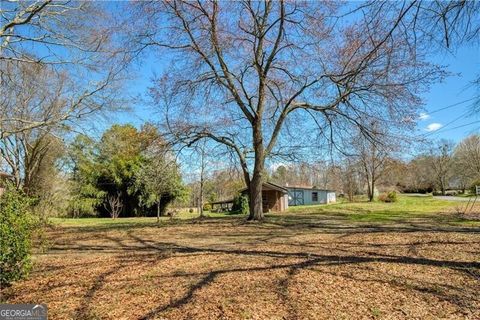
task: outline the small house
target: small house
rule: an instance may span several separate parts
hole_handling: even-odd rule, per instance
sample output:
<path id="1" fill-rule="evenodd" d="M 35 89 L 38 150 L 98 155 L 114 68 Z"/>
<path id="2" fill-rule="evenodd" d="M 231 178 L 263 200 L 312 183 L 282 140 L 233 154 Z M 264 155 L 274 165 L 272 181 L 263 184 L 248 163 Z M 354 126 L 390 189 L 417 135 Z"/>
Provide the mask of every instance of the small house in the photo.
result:
<path id="1" fill-rule="evenodd" d="M 263 212 L 267 213 L 273 211 L 278 212 L 287 211 L 289 203 L 288 196 L 288 190 L 283 187 L 270 182 L 262 183 L 262 198 Z M 248 194 L 248 189 L 244 189 L 240 192 L 243 194 Z"/>
<path id="2" fill-rule="evenodd" d="M 262 196 L 263 212 L 267 213 L 272 211 L 275 212 L 279 212 L 286 211 L 289 206 L 308 205 L 336 203 L 336 196 L 335 191 L 331 190 L 321 189 L 309 186 L 285 186 L 285 187 L 269 182 L 262 184 Z M 240 191 L 243 194 L 248 194 L 247 188 Z"/>
<path id="3" fill-rule="evenodd" d="M 309 205 L 321 204 L 336 203 L 336 196 L 335 191 L 331 190 L 324 189 L 320 189 L 313 186 L 304 186 L 299 185 L 295 186 L 286 186 L 288 193 L 288 206 Z"/>

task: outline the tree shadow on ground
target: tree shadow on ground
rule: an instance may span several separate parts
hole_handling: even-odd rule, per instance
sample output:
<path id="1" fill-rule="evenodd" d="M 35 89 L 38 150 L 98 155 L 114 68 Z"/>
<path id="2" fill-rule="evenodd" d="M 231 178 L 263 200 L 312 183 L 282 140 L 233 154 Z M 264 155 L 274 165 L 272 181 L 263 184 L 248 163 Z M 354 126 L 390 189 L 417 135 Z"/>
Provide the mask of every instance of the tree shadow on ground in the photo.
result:
<path id="1" fill-rule="evenodd" d="M 352 241 L 349 237 L 360 234 L 429 232 L 430 233 L 463 233 L 476 234 L 480 232 L 480 228 L 471 227 L 428 225 L 407 222 L 399 225 L 361 224 L 344 224 L 341 219 L 321 219 L 321 217 L 297 216 L 282 218 L 268 219 L 265 223 L 252 225 L 239 219 L 225 220 L 214 219 L 198 222 L 210 227 L 203 237 L 208 238 L 221 235 L 221 231 L 217 230 L 216 226 L 238 227 L 242 230 L 232 228 L 233 235 L 222 235 L 226 238 L 231 237 L 234 245 L 235 239 L 251 235 L 251 239 L 243 243 L 249 248 L 229 247 L 223 243 L 198 246 L 186 245 L 171 241 L 162 241 L 144 236 L 139 228 L 126 228 L 96 229 L 80 228 L 75 231 L 81 234 L 87 231 L 87 236 L 80 239 L 96 238 L 94 243 L 84 243 L 68 242 L 52 246 L 53 254 L 92 251 L 90 252 L 124 254 L 129 256 L 117 257 L 110 267 L 95 277 L 82 297 L 81 302 L 75 311 L 75 318 L 80 319 L 94 318 L 92 307 L 96 293 L 104 288 L 106 281 L 134 264 L 147 268 L 157 264 L 166 257 L 177 256 L 194 256 L 212 254 L 223 255 L 237 259 L 244 257 L 254 257 L 261 261 L 269 261 L 268 265 L 263 266 L 245 267 L 233 264 L 231 268 L 219 268 L 205 272 L 190 272 L 174 273 L 169 277 L 193 277 L 198 279 L 183 295 L 167 303 L 162 303 L 142 315 L 140 319 L 152 319 L 170 310 L 182 307 L 191 302 L 199 291 L 215 282 L 223 275 L 247 272 L 269 272 L 275 270 L 285 270 L 286 276 L 278 282 L 275 290 L 288 312 L 287 318 L 292 319 L 298 318 L 297 307 L 290 298 L 289 283 L 299 272 L 321 268 L 318 272 L 340 275 L 333 267 L 340 266 L 356 266 L 367 269 L 369 263 L 379 263 L 409 266 L 426 266 L 449 269 L 476 280 L 480 280 L 480 262 L 428 258 L 411 255 L 372 251 L 375 249 L 404 248 L 408 246 L 429 245 L 456 245 L 469 246 L 469 241 L 440 240 L 382 243 Z M 448 301 L 464 309 L 472 308 L 472 297 L 465 297 L 464 288 L 447 284 L 429 283 L 415 279 L 410 280 L 390 275 L 378 275 L 373 279 L 365 279 L 355 274 L 341 274 L 340 276 L 362 282 L 375 281 L 435 296 L 442 300 Z M 301 234 L 338 235 L 333 239 L 323 241 L 315 240 L 312 245 L 290 241 L 289 238 Z M 271 245 L 271 251 L 253 246 L 260 243 Z M 284 251 L 274 245 L 285 245 L 297 250 Z M 86 265 L 78 264 L 67 264 L 65 268 L 79 268 Z M 103 231 L 121 231 L 119 236 Z M 322 253 L 310 252 L 315 249 L 321 249 Z M 44 272 L 60 270 L 46 268 Z M 278 240 L 289 242 L 274 243 Z"/>
<path id="2" fill-rule="evenodd" d="M 50 224 L 48 227 L 51 232 L 60 231 L 63 233 L 83 233 L 87 234 L 90 233 L 139 229 L 150 228 L 160 228 L 176 226 L 192 225 L 196 225 L 200 224 L 205 225 L 209 225 L 221 223 L 226 223 L 241 224 L 246 220 L 246 216 L 225 215 L 227 216 L 211 217 L 206 216 L 202 218 L 181 219 L 173 218 L 175 219 L 162 220 L 158 223 L 155 218 L 151 218 L 151 221 L 144 221 L 140 222 L 131 220 L 133 218 L 117 218 L 118 222 L 116 221 L 105 223 L 101 223 L 90 225 L 79 225 L 61 226 Z M 98 218 L 101 219 L 108 219 L 106 218 Z M 130 219 L 128 220 L 121 220 L 123 219 Z"/>
<path id="3" fill-rule="evenodd" d="M 453 224 L 459 220 L 449 220 L 446 218 L 441 221 L 446 222 L 440 224 L 438 220 L 430 219 L 430 216 L 422 216 L 392 219 L 387 221 L 372 221 L 368 219 L 363 220 L 352 221 L 347 218 L 334 215 L 319 215 L 313 214 L 309 215 L 282 216 L 278 215 L 267 216 L 264 224 L 259 224 L 258 229 L 269 228 L 274 226 L 296 230 L 302 230 L 315 229 L 323 233 L 332 233 L 336 234 L 340 233 L 361 232 L 419 232 L 423 231 L 432 232 L 448 232 L 471 233 L 480 233 L 480 227 L 464 226 Z M 469 219 L 464 221 L 470 222 Z"/>
<path id="4" fill-rule="evenodd" d="M 196 292 L 215 281 L 221 275 L 230 273 L 247 272 L 256 272 L 263 271 L 267 272 L 277 269 L 288 269 L 288 275 L 284 280 L 280 282 L 279 294 L 284 302 L 290 300 L 288 296 L 288 281 L 293 275 L 301 270 L 313 268 L 319 266 L 325 267 L 326 266 L 350 264 L 358 264 L 372 262 L 380 262 L 424 265 L 446 267 L 456 270 L 463 271 L 467 268 L 480 268 L 480 263 L 463 262 L 441 261 L 426 259 L 416 259 L 405 257 L 367 257 L 345 256 L 315 256 L 298 263 L 284 264 L 277 264 L 264 267 L 223 269 L 209 272 L 205 274 L 194 273 L 184 274 L 181 276 L 198 276 L 202 277 L 200 281 L 190 287 L 187 293 L 180 298 L 167 304 L 162 304 L 145 314 L 139 319 L 151 319 L 165 311 L 175 308 L 179 308 L 191 301 Z M 443 300 L 449 301 L 463 308 L 472 306 L 460 294 L 450 295 L 441 290 L 429 288 L 428 285 L 417 284 L 408 288 L 411 289 L 434 295 Z M 397 281 L 383 281 L 375 278 L 375 282 L 382 282 L 397 286 L 404 286 L 404 283 Z M 294 306 L 289 306 L 289 318 L 294 319 L 296 316 Z M 365 281 L 349 275 L 341 275 L 356 281 Z M 252 254 L 252 252 L 238 251 L 233 254 Z M 264 255 L 264 252 L 254 252 L 255 255 Z M 198 249 L 189 249 L 183 248 L 182 250 L 195 251 Z M 459 292 L 462 288 L 454 288 Z M 266 256 L 272 256 L 271 251 Z M 275 253 L 276 256 L 281 253 Z M 336 273 L 330 273 L 336 275 Z"/>
<path id="5" fill-rule="evenodd" d="M 269 271 L 277 269 L 288 269 L 288 276 L 280 283 L 279 296 L 288 301 L 288 281 L 293 275 L 301 270 L 328 266 L 349 265 L 353 264 L 357 265 L 375 262 L 406 265 L 430 266 L 449 269 L 460 272 L 479 281 L 480 262 L 439 260 L 418 257 L 400 256 L 367 252 L 368 256 L 348 255 L 325 255 L 303 252 L 289 252 L 258 250 L 203 248 L 188 246 L 183 246 L 173 243 L 149 241 L 130 233 L 129 236 L 148 248 L 161 251 L 167 249 L 175 253 L 215 253 L 231 255 L 247 255 L 280 259 L 277 263 L 264 267 L 223 269 L 204 273 L 186 273 L 181 276 L 201 276 L 201 280 L 191 286 L 187 293 L 179 299 L 175 300 L 168 304 L 162 304 L 140 318 L 149 319 L 165 311 L 183 306 L 192 300 L 195 293 L 216 280 L 220 275 L 239 272 L 248 272 Z M 462 292 L 462 288 L 453 287 L 457 293 L 450 294 L 422 283 L 414 285 L 409 285 L 409 289 L 434 295 L 443 300 L 447 300 L 463 308 L 471 306 L 458 292 Z M 296 263 L 282 263 L 281 259 L 294 257 L 304 259 L 303 261 Z M 395 286 L 406 285 L 398 280 L 384 281 Z M 288 309 L 293 319 L 295 314 L 295 308 L 291 305 Z M 354 280 L 364 281 L 353 276 L 347 276 Z M 374 281 L 382 282 L 381 278 Z"/>

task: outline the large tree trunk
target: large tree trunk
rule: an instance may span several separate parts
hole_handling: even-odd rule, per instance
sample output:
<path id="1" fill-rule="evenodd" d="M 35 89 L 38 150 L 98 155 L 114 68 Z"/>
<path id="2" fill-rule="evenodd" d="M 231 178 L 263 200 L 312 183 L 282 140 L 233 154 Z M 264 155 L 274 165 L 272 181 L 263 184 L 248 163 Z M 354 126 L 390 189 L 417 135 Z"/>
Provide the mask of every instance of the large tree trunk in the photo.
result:
<path id="1" fill-rule="evenodd" d="M 365 174 L 365 178 L 367 185 L 367 196 L 369 201 L 372 202 L 373 200 L 373 175 L 370 174 L 369 164 L 367 163 L 367 159 L 365 158 L 362 160 Z"/>
<path id="2" fill-rule="evenodd" d="M 366 171 L 366 175 L 367 189 L 367 196 L 369 201 L 371 202 L 373 201 L 374 193 L 374 187 L 373 176 L 372 178 L 370 174 L 367 169 Z"/>
<path id="3" fill-rule="evenodd" d="M 368 201 L 372 201 L 373 195 L 372 197 L 373 192 L 372 189 L 372 185 L 370 183 L 370 178 L 367 174 L 367 191 Z"/>
<path id="4" fill-rule="evenodd" d="M 262 195 L 262 172 L 256 172 L 254 171 L 252 179 L 250 182 L 249 193 L 249 215 L 248 220 L 262 220 L 264 216 L 263 214 Z"/>
<path id="5" fill-rule="evenodd" d="M 446 190 L 444 180 L 444 178 L 440 175 L 438 179 L 438 187 L 440 187 L 440 189 L 441 195 L 445 196 L 446 194 Z"/>
<path id="6" fill-rule="evenodd" d="M 255 157 L 254 169 L 253 173 L 252 178 L 248 186 L 249 188 L 249 209 L 250 213 L 248 219 L 249 220 L 261 220 L 264 218 L 262 200 L 262 185 L 263 181 L 264 161 L 264 155 L 263 138 L 261 130 L 261 122 L 259 121 L 254 127 L 253 134 Z"/>
<path id="7" fill-rule="evenodd" d="M 202 163 L 201 174 L 200 183 L 199 202 L 199 208 L 200 218 L 202 218 L 204 217 L 204 213 L 203 209 L 204 201 L 203 202 L 204 196 L 204 173 L 203 154 L 202 156 Z"/>
<path id="8" fill-rule="evenodd" d="M 369 202 L 373 202 L 374 198 L 375 190 L 375 181 L 376 179 L 375 174 L 375 170 L 373 166 L 371 170 L 371 171 L 369 193 Z"/>
<path id="9" fill-rule="evenodd" d="M 373 202 L 374 198 L 375 190 L 375 180 L 373 176 L 372 177 L 370 191 L 369 198 L 369 202 Z"/>

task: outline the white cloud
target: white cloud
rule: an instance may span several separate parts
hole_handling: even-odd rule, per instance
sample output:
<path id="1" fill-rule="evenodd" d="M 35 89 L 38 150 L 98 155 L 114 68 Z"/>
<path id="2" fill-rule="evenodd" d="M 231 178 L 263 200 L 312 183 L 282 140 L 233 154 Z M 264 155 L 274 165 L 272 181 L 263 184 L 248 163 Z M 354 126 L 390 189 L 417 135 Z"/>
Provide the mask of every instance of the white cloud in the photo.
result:
<path id="1" fill-rule="evenodd" d="M 432 123 L 428 125 L 425 130 L 430 132 L 435 131 L 441 128 L 442 126 L 443 128 L 443 125 L 439 123 Z"/>
<path id="2" fill-rule="evenodd" d="M 430 115 L 424 112 L 423 112 L 419 114 L 419 119 L 421 120 L 425 120 L 430 118 Z"/>

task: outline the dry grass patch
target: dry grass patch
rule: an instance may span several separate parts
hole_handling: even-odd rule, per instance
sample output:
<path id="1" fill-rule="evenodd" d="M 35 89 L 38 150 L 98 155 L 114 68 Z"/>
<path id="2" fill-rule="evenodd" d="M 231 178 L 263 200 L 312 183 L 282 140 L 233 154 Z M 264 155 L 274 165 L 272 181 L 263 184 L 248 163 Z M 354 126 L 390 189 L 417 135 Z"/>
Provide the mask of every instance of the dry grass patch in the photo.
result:
<path id="1" fill-rule="evenodd" d="M 389 224 L 346 221 L 344 216 L 306 215 L 271 216 L 264 224 L 245 223 L 243 218 L 208 219 L 198 222 L 165 223 L 159 226 L 144 220 L 139 224 L 109 226 L 105 224 L 87 225 L 63 224 L 53 228 L 47 233 L 51 244 L 49 251 L 35 255 L 35 268 L 29 279 L 4 290 L 2 299 L 14 303 L 28 302 L 47 303 L 51 319 L 480 319 L 480 241 L 478 224 L 456 225 L 419 221 Z M 299 224 L 290 223 L 298 217 Z"/>

